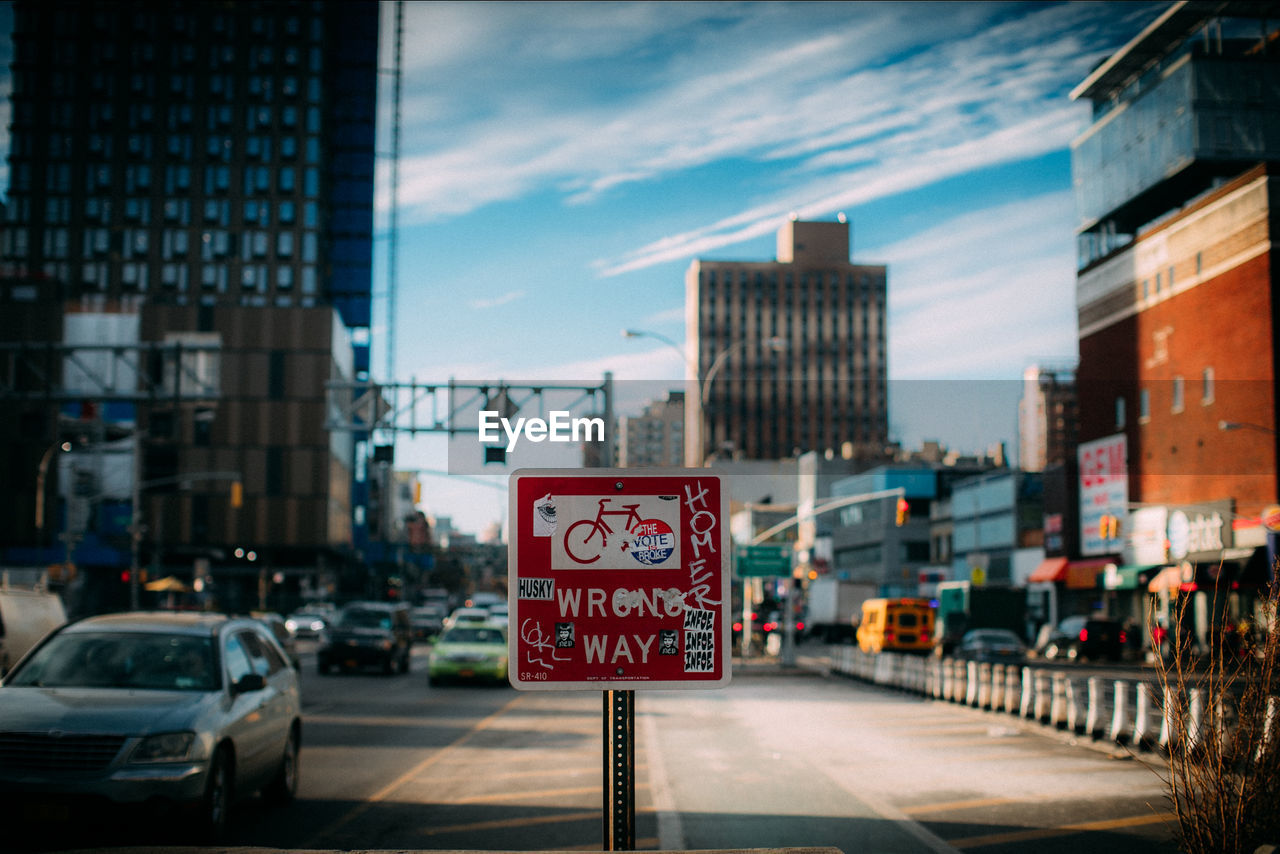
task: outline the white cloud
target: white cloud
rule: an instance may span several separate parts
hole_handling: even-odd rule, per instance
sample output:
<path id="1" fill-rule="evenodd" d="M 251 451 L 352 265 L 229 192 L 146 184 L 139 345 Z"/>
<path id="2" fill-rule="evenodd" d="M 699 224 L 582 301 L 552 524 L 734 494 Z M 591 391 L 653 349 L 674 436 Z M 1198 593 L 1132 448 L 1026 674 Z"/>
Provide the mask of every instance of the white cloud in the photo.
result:
<path id="1" fill-rule="evenodd" d="M 485 310 L 503 306 L 519 300 L 525 297 L 526 293 L 523 289 L 506 293 L 495 297 L 474 299 L 468 303 L 469 307 L 474 310 Z"/>

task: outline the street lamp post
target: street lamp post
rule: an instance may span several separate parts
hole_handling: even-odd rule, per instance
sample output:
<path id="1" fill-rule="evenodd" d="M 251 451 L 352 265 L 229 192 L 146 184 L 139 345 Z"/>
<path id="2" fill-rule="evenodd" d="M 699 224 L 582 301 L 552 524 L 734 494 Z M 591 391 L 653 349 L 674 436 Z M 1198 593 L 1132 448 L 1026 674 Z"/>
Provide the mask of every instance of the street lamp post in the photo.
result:
<path id="1" fill-rule="evenodd" d="M 34 518 L 37 535 L 37 546 L 43 546 L 44 537 L 45 505 L 45 497 L 48 469 L 55 452 L 60 449 L 65 452 L 70 450 L 71 442 L 61 441 L 53 444 L 45 451 L 39 463 L 37 475 L 35 512 Z"/>
<path id="2" fill-rule="evenodd" d="M 728 361 L 729 357 L 749 344 L 749 340 L 740 340 L 730 343 L 716 355 L 704 376 L 699 378 L 696 364 L 688 356 L 683 349 L 668 337 L 655 332 L 627 329 L 622 332 L 623 337 L 630 338 L 645 337 L 660 341 L 679 352 L 686 366 L 686 377 L 690 382 L 697 397 L 692 403 L 686 403 L 685 459 L 686 466 L 701 468 L 706 464 L 706 452 L 704 438 L 705 414 L 704 408 L 713 382 Z M 752 630 L 751 619 L 751 579 L 743 579 L 743 655 L 749 654 Z M 764 343 L 772 352 L 782 352 L 786 346 L 785 338 L 774 337 L 765 339 Z M 794 579 L 788 579 L 788 599 L 789 603 Z"/>

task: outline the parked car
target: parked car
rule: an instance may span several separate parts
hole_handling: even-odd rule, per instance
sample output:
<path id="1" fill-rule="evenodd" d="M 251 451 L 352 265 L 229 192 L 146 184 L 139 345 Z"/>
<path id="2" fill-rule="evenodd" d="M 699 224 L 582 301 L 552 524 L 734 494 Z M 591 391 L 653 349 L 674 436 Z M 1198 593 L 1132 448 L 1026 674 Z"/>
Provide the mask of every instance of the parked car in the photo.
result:
<path id="1" fill-rule="evenodd" d="M 261 790 L 273 802 L 289 802 L 297 795 L 301 725 L 298 676 L 270 631 L 257 620 L 209 613 L 156 612 L 105 615 L 67 624 L 49 636 L 17 666 L 0 687 L 0 807 L 29 822 L 41 819 L 59 826 L 92 820 L 90 813 L 99 803 L 107 815 L 134 806 L 144 821 L 166 812 L 178 815 L 193 810 L 197 821 L 184 823 L 206 841 L 218 840 L 225 830 L 232 799 Z"/>
<path id="2" fill-rule="evenodd" d="M 298 611 L 288 616 L 285 621 L 286 626 L 292 631 L 297 638 L 312 639 L 317 638 L 327 625 L 328 615 L 320 612 L 304 611 Z"/>
<path id="3" fill-rule="evenodd" d="M 1020 661 L 1026 657 L 1027 649 L 1025 644 L 1014 632 L 1004 629 L 985 628 L 970 630 L 963 635 L 956 647 L 954 653 L 957 658 L 996 662 Z"/>
<path id="4" fill-rule="evenodd" d="M 429 604 L 413 608 L 410 617 L 414 640 L 425 640 L 436 636 L 442 631 L 446 611 L 441 605 Z"/>
<path id="5" fill-rule="evenodd" d="M 385 674 L 409 672 L 412 632 L 408 606 L 400 603 L 357 602 L 343 608 L 334 622 L 328 626 L 321 636 L 317 650 L 317 664 L 319 673 L 327 675 L 334 666 L 346 671 L 369 666 L 379 666 Z"/>
<path id="6" fill-rule="evenodd" d="M 428 668 L 428 684 L 437 684 L 444 681 L 469 680 L 497 682 L 505 682 L 508 677 L 508 650 L 506 630 L 502 625 L 461 623 L 447 630 L 441 635 L 431 652 Z"/>
<path id="7" fill-rule="evenodd" d="M 1041 651 L 1045 659 L 1105 659 L 1113 661 L 1120 660 L 1128 639 L 1120 622 L 1111 619 L 1083 616 L 1074 616 L 1063 619 L 1051 633 L 1047 643 Z"/>

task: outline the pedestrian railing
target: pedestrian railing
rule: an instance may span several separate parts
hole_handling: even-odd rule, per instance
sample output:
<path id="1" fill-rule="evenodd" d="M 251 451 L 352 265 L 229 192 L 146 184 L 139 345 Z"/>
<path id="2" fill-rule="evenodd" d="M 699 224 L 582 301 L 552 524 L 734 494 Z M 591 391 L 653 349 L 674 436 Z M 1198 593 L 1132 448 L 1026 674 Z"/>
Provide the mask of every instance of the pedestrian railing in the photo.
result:
<path id="1" fill-rule="evenodd" d="M 1079 674 L 1066 668 L 1029 664 L 984 662 L 887 652 L 868 654 L 849 644 L 829 647 L 831 671 L 881 686 L 953 703 L 1037 721 L 1050 728 L 1072 732 L 1096 740 L 1130 745 L 1141 750 L 1198 749 L 1210 727 L 1226 733 L 1232 725 L 1222 703 L 1209 710 L 1204 690 L 1189 687 L 1182 698 L 1169 695 L 1172 689 L 1151 676 L 1117 679 Z M 1263 731 L 1256 750 L 1256 759 L 1280 747 L 1280 697 L 1269 697 Z"/>

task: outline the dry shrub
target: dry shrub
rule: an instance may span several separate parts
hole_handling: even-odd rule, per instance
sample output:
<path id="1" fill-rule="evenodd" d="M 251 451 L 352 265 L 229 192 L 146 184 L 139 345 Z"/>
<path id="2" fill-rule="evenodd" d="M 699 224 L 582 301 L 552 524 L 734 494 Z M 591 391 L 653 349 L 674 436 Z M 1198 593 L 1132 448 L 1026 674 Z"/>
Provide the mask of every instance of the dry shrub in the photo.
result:
<path id="1" fill-rule="evenodd" d="M 1276 621 L 1280 585 L 1272 584 L 1264 600 L 1261 619 L 1247 634 L 1224 638 L 1217 631 L 1207 651 L 1196 652 L 1188 642 L 1191 632 L 1182 630 L 1184 621 L 1190 621 L 1185 596 L 1176 611 L 1170 634 L 1174 645 L 1172 657 L 1157 662 L 1169 733 L 1166 776 L 1162 775 L 1176 819 L 1181 849 L 1192 854 L 1248 854 L 1263 845 L 1280 843 L 1280 696 L 1280 629 Z"/>

